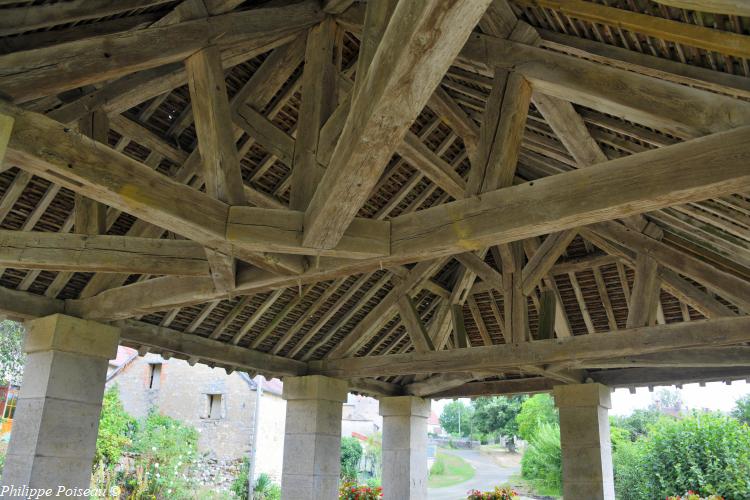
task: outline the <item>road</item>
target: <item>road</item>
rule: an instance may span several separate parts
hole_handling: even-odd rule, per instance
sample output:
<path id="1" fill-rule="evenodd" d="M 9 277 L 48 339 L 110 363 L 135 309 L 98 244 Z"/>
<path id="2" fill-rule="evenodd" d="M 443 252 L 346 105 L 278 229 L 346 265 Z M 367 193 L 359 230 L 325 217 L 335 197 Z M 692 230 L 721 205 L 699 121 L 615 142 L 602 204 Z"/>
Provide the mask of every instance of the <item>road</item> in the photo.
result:
<path id="1" fill-rule="evenodd" d="M 478 489 L 482 491 L 490 491 L 496 486 L 508 482 L 510 477 L 520 471 L 520 467 L 501 467 L 495 464 L 491 458 L 482 454 L 477 450 L 451 450 L 441 449 L 439 452 L 459 456 L 471 464 L 476 472 L 473 478 L 457 485 L 441 488 L 428 489 L 428 500 L 466 500 L 466 492 L 471 489 Z"/>

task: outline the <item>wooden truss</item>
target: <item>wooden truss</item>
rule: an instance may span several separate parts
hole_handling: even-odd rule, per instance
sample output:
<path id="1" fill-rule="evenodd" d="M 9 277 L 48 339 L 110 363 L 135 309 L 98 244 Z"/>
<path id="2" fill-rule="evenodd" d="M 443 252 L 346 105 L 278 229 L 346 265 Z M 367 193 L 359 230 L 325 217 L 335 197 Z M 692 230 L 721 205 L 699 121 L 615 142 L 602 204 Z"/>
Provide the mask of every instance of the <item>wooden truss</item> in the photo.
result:
<path id="1" fill-rule="evenodd" d="M 554 385 L 591 379 L 617 386 L 678 381 L 674 367 L 696 367 L 706 380 L 743 377 L 750 373 L 750 195 L 750 37 L 741 21 L 750 15 L 735 2 L 664 0 L 660 12 L 628 10 L 582 1 L 525 0 L 325 1 L 279 2 L 255 9 L 235 0 L 130 0 L 121 2 L 72 2 L 0 8 L 0 267 L 0 313 L 19 320 L 58 313 L 116 324 L 126 344 L 216 366 L 281 376 L 316 373 L 345 378 L 363 393 L 449 396 L 546 391 Z M 734 33 L 675 17 L 698 9 L 736 22 Z M 643 54 L 642 38 L 658 39 L 662 53 Z M 703 56 L 714 70 L 691 63 L 686 54 Z"/>

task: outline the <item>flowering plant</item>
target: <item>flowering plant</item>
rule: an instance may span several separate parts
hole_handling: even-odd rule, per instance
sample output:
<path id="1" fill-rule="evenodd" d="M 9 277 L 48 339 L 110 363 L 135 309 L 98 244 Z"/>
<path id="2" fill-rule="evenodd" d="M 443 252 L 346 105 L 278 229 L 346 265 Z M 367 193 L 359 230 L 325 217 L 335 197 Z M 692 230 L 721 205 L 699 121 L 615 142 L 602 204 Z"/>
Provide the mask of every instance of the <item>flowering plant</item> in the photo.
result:
<path id="1" fill-rule="evenodd" d="M 381 487 L 372 488 L 366 485 L 359 485 L 353 482 L 345 482 L 340 486 L 339 493 L 339 500 L 380 500 L 383 496 Z"/>
<path id="2" fill-rule="evenodd" d="M 476 489 L 468 491 L 467 500 L 515 500 L 519 498 L 518 493 L 510 488 L 505 488 L 495 487 L 493 491 L 487 492 L 482 492 Z"/>
<path id="3" fill-rule="evenodd" d="M 724 497 L 717 495 L 711 495 L 707 497 L 702 497 L 697 493 L 689 489 L 684 495 L 680 496 L 670 496 L 665 499 L 668 500 L 724 500 Z"/>

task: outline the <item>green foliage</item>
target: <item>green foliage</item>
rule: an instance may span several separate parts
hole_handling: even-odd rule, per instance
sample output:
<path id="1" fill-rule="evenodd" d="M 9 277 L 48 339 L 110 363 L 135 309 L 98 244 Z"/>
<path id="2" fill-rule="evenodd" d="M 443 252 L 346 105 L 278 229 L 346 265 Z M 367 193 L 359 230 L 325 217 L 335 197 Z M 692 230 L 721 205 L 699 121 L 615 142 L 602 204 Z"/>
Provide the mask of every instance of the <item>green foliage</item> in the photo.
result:
<path id="1" fill-rule="evenodd" d="M 742 397 L 737 400 L 734 408 L 731 413 L 733 417 L 746 424 L 750 425 L 750 394 Z"/>
<path id="2" fill-rule="evenodd" d="M 518 436 L 526 441 L 530 441 L 536 433 L 540 425 L 545 424 L 559 424 L 559 418 L 558 413 L 555 407 L 553 398 L 548 394 L 538 394 L 522 402 L 520 411 L 516 418 L 516 422 L 518 430 Z"/>
<path id="3" fill-rule="evenodd" d="M 248 500 L 248 487 L 249 465 L 249 460 L 246 456 L 243 460 L 241 464 L 237 475 L 231 484 L 230 489 L 239 500 Z"/>
<path id="4" fill-rule="evenodd" d="M 453 401 L 444 407 L 443 411 L 440 416 L 440 423 L 443 429 L 451 435 L 462 436 L 469 436 L 471 432 L 471 423 L 473 412 L 472 407 L 466 405 L 460 401 Z"/>
<path id="5" fill-rule="evenodd" d="M 635 441 L 637 438 L 648 435 L 649 427 L 655 424 L 663 415 L 658 410 L 652 409 L 645 410 L 641 409 L 637 409 L 630 415 L 626 417 L 610 417 L 610 423 L 629 432 L 631 441 Z"/>
<path id="6" fill-rule="evenodd" d="M 678 420 L 664 418 L 659 420 L 648 437 L 643 443 L 645 447 L 647 476 L 652 488 L 652 497 L 661 497 L 692 490 L 704 496 L 718 494 L 728 498 L 750 498 L 750 429 L 737 421 L 720 414 L 706 413 L 695 413 L 688 417 Z"/>
<path id="7" fill-rule="evenodd" d="M 435 461 L 431 467 L 429 472 L 430 476 L 437 475 L 443 475 L 445 472 L 445 463 L 442 457 L 438 457 Z"/>
<path id="8" fill-rule="evenodd" d="M 382 433 L 375 433 L 369 437 L 364 448 L 364 467 L 365 471 L 373 475 L 372 479 L 377 479 L 378 485 L 379 486 L 380 479 L 379 478 L 382 472 Z M 368 481 L 368 485 L 373 486 L 369 480 Z"/>
<path id="9" fill-rule="evenodd" d="M 136 420 L 126 412 L 121 402 L 117 386 L 113 386 L 104 393 L 102 409 L 100 418 L 94 463 L 95 468 L 100 463 L 107 467 L 112 467 L 118 464 L 125 450 L 131 443 L 137 427 Z"/>
<path id="10" fill-rule="evenodd" d="M 519 498 L 517 492 L 516 492 L 510 488 L 501 488 L 497 485 L 493 491 L 482 492 L 482 491 L 474 489 L 468 492 L 467 500 L 514 500 Z"/>
<path id="11" fill-rule="evenodd" d="M 471 464 L 459 456 L 447 453 L 438 453 L 436 457 L 436 465 L 439 461 L 442 464 L 436 468 L 436 473 L 431 473 L 428 479 L 428 487 L 433 488 L 438 488 L 450 486 L 464 482 L 474 477 L 475 471 Z"/>
<path id="12" fill-rule="evenodd" d="M 274 483 L 269 475 L 265 473 L 260 473 L 256 479 L 253 491 L 253 496 L 254 500 L 279 500 L 281 497 L 281 490 L 280 485 Z"/>
<path id="13" fill-rule="evenodd" d="M 0 477 L 2 477 L 2 473 L 4 466 L 5 458 L 5 454 L 4 452 L 0 452 Z"/>
<path id="14" fill-rule="evenodd" d="M 559 424 L 542 423 L 538 427 L 537 431 L 529 441 L 529 445 L 522 459 L 522 476 L 527 480 L 537 489 L 547 494 L 560 495 L 562 482 L 560 431 Z"/>
<path id="15" fill-rule="evenodd" d="M 645 448 L 640 441 L 634 442 L 627 439 L 618 441 L 613 447 L 614 484 L 615 483 L 616 498 L 624 500 L 645 500 L 649 499 L 648 494 L 649 489 L 647 483 L 644 479 L 646 473 L 645 464 Z"/>
<path id="16" fill-rule="evenodd" d="M 344 437 L 341 441 L 341 453 L 340 457 L 341 465 L 341 475 L 344 480 L 352 481 L 356 481 L 359 469 L 359 464 L 363 454 L 363 449 L 358 439 L 351 437 Z"/>
<path id="17" fill-rule="evenodd" d="M 680 410 L 683 405 L 681 393 L 677 390 L 672 389 L 662 388 L 654 395 L 652 404 L 648 408 L 652 410 L 661 411 L 674 409 L 675 410 Z"/>
<path id="18" fill-rule="evenodd" d="M 127 485 L 137 499 L 152 496 L 159 498 L 189 498 L 194 485 L 187 476 L 197 457 L 197 448 L 198 432 L 192 427 L 172 418 L 153 412 L 140 424 L 133 441 L 132 450 L 137 454 L 135 477 L 128 478 Z"/>
<path id="19" fill-rule="evenodd" d="M 494 433 L 513 439 L 512 438 L 518 435 L 518 425 L 516 419 L 521 410 L 522 403 L 526 400 L 526 396 L 519 396 L 505 397 L 502 396 L 498 397 L 481 397 L 473 400 L 472 405 L 474 409 L 473 423 L 476 431 L 487 434 Z"/>
<path id="20" fill-rule="evenodd" d="M 382 498 L 382 489 L 380 486 L 372 487 L 368 485 L 359 485 L 355 482 L 344 482 L 339 489 L 339 500 L 377 500 Z"/>
<path id="21" fill-rule="evenodd" d="M 561 459 L 560 430 L 557 424 L 542 423 L 535 434 L 531 437 L 528 447 L 522 459 L 522 476 L 526 479 L 538 490 L 553 494 L 559 494 L 561 487 Z"/>
<path id="22" fill-rule="evenodd" d="M 23 347 L 25 330 L 22 324 L 15 322 L 14 321 L 0 321 L 0 385 L 20 385 L 22 377 L 25 358 L 23 351 Z"/>

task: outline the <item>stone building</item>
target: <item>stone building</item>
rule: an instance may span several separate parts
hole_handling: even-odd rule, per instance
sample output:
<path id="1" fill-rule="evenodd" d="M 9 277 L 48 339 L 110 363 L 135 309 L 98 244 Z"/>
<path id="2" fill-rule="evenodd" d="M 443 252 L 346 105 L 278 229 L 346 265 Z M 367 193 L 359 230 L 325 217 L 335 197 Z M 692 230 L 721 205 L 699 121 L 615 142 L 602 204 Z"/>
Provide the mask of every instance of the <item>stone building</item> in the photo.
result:
<path id="1" fill-rule="evenodd" d="M 116 359 L 110 360 L 106 387 L 117 386 L 126 411 L 137 418 L 145 417 L 151 408 L 193 426 L 199 431 L 198 449 L 208 458 L 224 463 L 241 459 L 250 455 L 253 445 L 253 428 L 257 414 L 256 401 L 256 380 L 241 372 L 226 373 L 224 369 L 214 369 L 202 364 L 191 366 L 185 361 L 173 358 L 165 359 L 155 354 L 138 355 L 136 350 L 120 346 Z M 256 464 L 256 474 L 265 472 L 278 482 L 281 478 L 284 430 L 285 403 L 281 396 L 282 384 L 278 379 L 263 380 Z"/>

